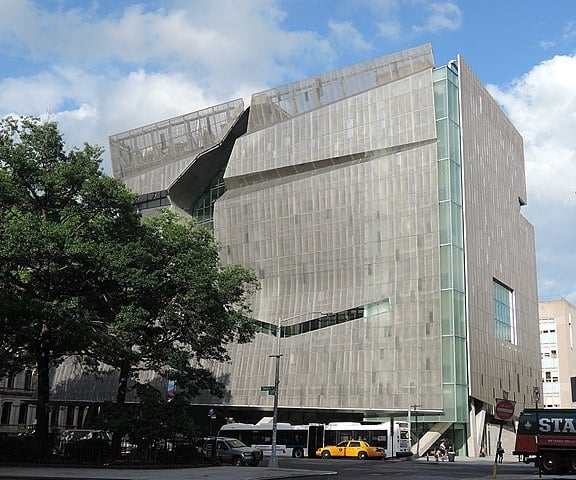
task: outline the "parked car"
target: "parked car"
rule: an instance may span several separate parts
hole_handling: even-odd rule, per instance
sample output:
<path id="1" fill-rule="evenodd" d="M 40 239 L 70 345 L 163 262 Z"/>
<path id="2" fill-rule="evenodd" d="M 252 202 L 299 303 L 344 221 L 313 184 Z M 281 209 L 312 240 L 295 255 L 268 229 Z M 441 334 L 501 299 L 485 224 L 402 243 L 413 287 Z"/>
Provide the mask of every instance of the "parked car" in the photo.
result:
<path id="1" fill-rule="evenodd" d="M 230 463 L 236 466 L 250 465 L 251 466 L 257 466 L 263 458 L 263 451 L 260 449 L 249 447 L 239 440 L 234 438 L 222 437 L 216 437 L 216 456 L 224 463 Z"/>
<path id="2" fill-rule="evenodd" d="M 205 438 L 200 438 L 195 441 L 194 446 L 198 454 L 204 457 L 211 457 L 216 456 L 215 453 L 216 437 L 203 437 Z"/>
<path id="3" fill-rule="evenodd" d="M 71 457 L 84 460 L 91 459 L 99 459 L 109 455 L 111 446 L 112 436 L 108 431 L 101 430 L 76 429 L 78 430 L 67 430 L 62 433 L 56 453 L 65 457 Z"/>
<path id="4" fill-rule="evenodd" d="M 370 446 L 366 441 L 358 440 L 349 440 L 347 441 L 343 441 L 334 446 L 325 446 L 318 449 L 317 448 L 316 455 L 323 458 L 340 457 L 356 457 L 360 459 L 376 458 L 381 459 L 387 458 L 384 448 Z"/>

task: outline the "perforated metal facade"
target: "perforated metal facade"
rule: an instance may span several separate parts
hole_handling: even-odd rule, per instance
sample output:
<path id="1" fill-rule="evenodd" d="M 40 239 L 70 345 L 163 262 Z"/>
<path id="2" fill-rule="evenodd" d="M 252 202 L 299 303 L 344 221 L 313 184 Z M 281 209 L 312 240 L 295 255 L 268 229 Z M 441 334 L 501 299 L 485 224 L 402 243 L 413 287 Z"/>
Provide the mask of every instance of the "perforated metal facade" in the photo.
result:
<path id="1" fill-rule="evenodd" d="M 417 405 L 435 421 L 456 423 L 460 449 L 468 436 L 470 450 L 477 448 L 481 437 L 474 420 L 478 407 L 488 413 L 504 390 L 523 407 L 539 377 L 538 321 L 533 227 L 519 213 L 526 200 L 522 139 L 463 60 L 436 70 L 429 44 L 252 95 L 250 108 L 242 114 L 240 103 L 229 104 L 230 123 L 205 151 L 185 159 L 173 158 L 177 170 L 160 181 L 144 161 L 138 169 L 146 182 L 124 173 L 131 163 L 115 149 L 121 139 L 134 137 L 129 132 L 111 138 L 114 171 L 142 195 L 155 188 L 166 189 L 175 208 L 191 213 L 200 208 L 209 215 L 211 206 L 198 200 L 211 198 L 214 234 L 222 248 L 222 261 L 250 266 L 260 278 L 262 289 L 253 300 L 254 317 L 263 328 L 251 344 L 231 347 L 231 363 L 212 366 L 227 385 L 229 394 L 221 403 L 228 406 L 271 409 L 272 397 L 262 393 L 259 386 L 271 384 L 274 378 L 272 354 L 277 352 L 276 325 L 282 322 L 280 404 L 282 411 L 357 412 L 369 418 L 405 413 L 409 405 Z M 515 341 L 504 341 L 495 334 L 494 281 L 511 290 Z M 225 193 L 215 201 L 205 190 L 222 170 L 213 169 L 208 183 L 198 172 L 202 159 L 216 159 L 224 166 Z M 232 135 L 233 123 L 246 122 Z M 198 402 L 217 402 L 203 397 Z"/>

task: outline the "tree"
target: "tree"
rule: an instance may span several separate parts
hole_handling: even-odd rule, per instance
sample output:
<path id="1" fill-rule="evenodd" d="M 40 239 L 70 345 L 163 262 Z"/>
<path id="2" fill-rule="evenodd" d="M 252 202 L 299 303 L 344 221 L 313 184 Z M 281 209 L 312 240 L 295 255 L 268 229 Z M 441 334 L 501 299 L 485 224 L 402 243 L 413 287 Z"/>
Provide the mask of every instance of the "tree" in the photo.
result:
<path id="1" fill-rule="evenodd" d="M 111 431 L 123 431 L 129 434 L 130 444 L 136 444 L 144 452 L 148 448 L 161 441 L 175 440 L 179 434 L 190 439 L 198 436 L 199 432 L 189 400 L 185 395 L 177 393 L 167 398 L 161 391 L 149 384 L 136 384 L 135 388 L 138 394 L 139 404 L 127 404 L 121 405 L 111 402 L 105 402 L 100 409 L 100 414 L 91 427 Z"/>
<path id="2" fill-rule="evenodd" d="M 226 347 L 231 341 L 246 342 L 252 338 L 255 326 L 249 317 L 249 295 L 258 285 L 254 274 L 241 266 L 220 264 L 218 249 L 211 232 L 166 211 L 144 222 L 134 206 L 135 196 L 118 181 L 103 174 L 100 168 L 102 149 L 85 144 L 83 149 L 64 150 L 64 142 L 55 123 L 43 123 L 33 118 L 8 118 L 0 121 L 0 329 L 0 375 L 36 366 L 38 379 L 37 431 L 41 452 L 46 455 L 48 444 L 49 369 L 56 366 L 67 356 L 74 355 L 88 368 L 96 370 L 103 366 L 112 366 L 120 373 L 116 403 L 124 404 L 130 380 L 138 381 L 138 374 L 144 369 L 176 382 L 181 395 L 195 395 L 202 390 L 221 395 L 223 386 L 206 367 L 206 362 L 229 360 Z M 119 446 L 119 435 L 115 435 L 115 444 Z"/>
<path id="3" fill-rule="evenodd" d="M 209 229 L 197 227 L 195 220 L 185 221 L 172 212 L 160 211 L 159 215 L 145 220 L 138 236 L 118 247 L 112 256 L 116 262 L 110 279 L 113 285 L 107 285 L 109 314 L 107 321 L 107 335 L 102 337 L 92 356 L 96 368 L 113 366 L 119 375 L 116 403 L 118 407 L 125 403 L 130 380 L 138 383 L 140 371 L 153 372 L 163 379 L 175 382 L 180 396 L 191 397 L 204 390 L 222 396 L 223 386 L 206 366 L 207 362 L 220 362 L 230 360 L 225 346 L 234 341 L 247 342 L 253 337 L 255 326 L 249 315 L 249 297 L 258 284 L 254 273 L 238 265 L 221 265 L 217 245 Z M 119 454 L 120 438 L 129 431 L 115 427 L 113 441 L 113 454 Z"/>
<path id="4" fill-rule="evenodd" d="M 101 293 L 103 275 L 102 262 L 107 259 L 110 246 L 131 237 L 140 225 L 140 217 L 134 206 L 135 197 L 118 181 L 104 175 L 100 169 L 102 149 L 88 145 L 65 152 L 63 139 L 55 123 L 42 123 L 36 118 L 6 118 L 0 121 L 0 301 L 2 305 L 0 316 L 0 373 L 15 372 L 24 367 L 36 367 L 38 380 L 37 431 L 41 455 L 47 454 L 48 444 L 49 369 L 57 364 L 67 355 L 89 353 L 103 330 L 99 312 L 104 308 L 105 297 Z"/>

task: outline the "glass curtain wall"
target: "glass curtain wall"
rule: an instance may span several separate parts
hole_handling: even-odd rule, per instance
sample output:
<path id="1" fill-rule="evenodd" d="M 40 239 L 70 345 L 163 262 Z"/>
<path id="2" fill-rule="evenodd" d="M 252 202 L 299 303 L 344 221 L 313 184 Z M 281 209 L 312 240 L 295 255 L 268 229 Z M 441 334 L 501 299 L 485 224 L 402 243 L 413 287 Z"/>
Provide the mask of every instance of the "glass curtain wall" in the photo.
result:
<path id="1" fill-rule="evenodd" d="M 465 274 L 462 183 L 460 149 L 459 102 L 459 80 L 457 74 L 446 66 L 433 71 L 437 135 L 438 139 L 437 150 L 438 155 L 441 274 L 442 369 L 445 416 L 438 420 L 456 422 L 455 429 L 464 429 L 468 419 L 467 338 L 467 327 L 465 303 Z M 466 435 L 463 430 L 459 434 Z"/>
<path id="2" fill-rule="evenodd" d="M 210 185 L 195 204 L 192 210 L 192 216 L 198 218 L 199 224 L 208 228 L 213 229 L 213 223 L 214 205 L 217 200 L 225 193 L 226 189 L 223 177 L 224 177 L 224 170 L 221 170 L 212 181 Z"/>

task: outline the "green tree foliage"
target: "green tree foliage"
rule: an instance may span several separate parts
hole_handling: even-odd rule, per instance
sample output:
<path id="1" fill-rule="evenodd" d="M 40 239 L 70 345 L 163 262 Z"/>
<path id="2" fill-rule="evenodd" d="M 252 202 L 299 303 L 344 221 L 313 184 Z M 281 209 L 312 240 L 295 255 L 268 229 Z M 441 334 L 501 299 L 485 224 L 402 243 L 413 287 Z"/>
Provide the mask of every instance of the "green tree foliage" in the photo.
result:
<path id="1" fill-rule="evenodd" d="M 163 379 L 175 381 L 178 396 L 192 397 L 205 389 L 215 395 L 223 394 L 223 385 L 206 366 L 206 362 L 220 362 L 230 360 L 225 346 L 233 341 L 246 342 L 254 335 L 254 324 L 249 316 L 249 297 L 258 284 L 254 273 L 236 265 L 220 265 L 217 245 L 210 230 L 197 227 L 195 221 L 184 221 L 174 213 L 163 211 L 143 222 L 139 238 L 119 246 L 113 257 L 116 263 L 111 279 L 115 287 L 109 288 L 107 332 L 92 358 L 97 361 L 96 370 L 102 366 L 112 366 L 119 374 L 119 380 L 116 405 L 124 405 L 130 382 L 138 382 L 140 372 L 154 372 Z M 119 454 L 120 437 L 130 431 L 121 428 L 114 430 L 113 453 Z"/>
<path id="2" fill-rule="evenodd" d="M 258 285 L 254 274 L 239 266 L 220 265 L 217 246 L 210 232 L 167 212 L 143 222 L 134 205 L 135 196 L 118 181 L 103 174 L 100 169 L 102 149 L 88 145 L 66 152 L 62 137 L 54 123 L 43 123 L 33 118 L 9 119 L 0 121 L 0 332 L 0 374 L 17 371 L 25 367 L 36 367 L 38 376 L 37 432 L 45 452 L 48 439 L 49 370 L 69 355 L 74 355 L 86 366 L 97 370 L 104 365 L 113 366 L 119 373 L 117 403 L 124 403 L 131 380 L 138 382 L 140 371 L 146 370 L 176 381 L 179 395 L 194 395 L 203 389 L 221 395 L 223 386 L 205 367 L 207 361 L 227 361 L 226 345 L 233 341 L 245 342 L 252 338 L 254 327 L 248 316 L 249 295 Z"/>
<path id="3" fill-rule="evenodd" d="M 55 123 L 42 123 L 32 118 L 17 119 L 7 118 L 0 122 L 0 302 L 2 306 L 0 314 L 0 365 L 2 373 L 15 372 L 26 366 L 36 367 L 38 378 L 37 427 L 42 453 L 46 453 L 48 439 L 49 369 L 67 355 L 85 353 L 93 349 L 103 331 L 99 313 L 105 308 L 102 292 L 102 259 L 107 257 L 108 246 L 129 237 L 141 222 L 133 206 L 134 196 L 117 181 L 102 174 L 100 170 L 101 149 L 89 145 L 65 153 L 63 140 Z"/>
<path id="4" fill-rule="evenodd" d="M 160 441 L 168 441 L 180 436 L 190 439 L 197 437 L 199 433 L 190 403 L 185 395 L 178 394 L 168 397 L 160 391 L 149 384 L 137 384 L 135 387 L 137 391 L 139 400 L 138 405 L 132 404 L 119 405 L 112 402 L 107 402 L 102 405 L 101 414 L 94 424 L 94 428 L 103 429 L 111 431 L 121 431 L 129 437 L 130 443 L 138 445 L 142 451 Z"/>
<path id="5" fill-rule="evenodd" d="M 94 357 L 101 363 L 115 367 L 127 378 L 136 378 L 139 371 L 153 371 L 165 378 L 175 380 L 182 391 L 194 396 L 201 390 L 208 390 L 214 394 L 222 394 L 222 386 L 204 366 L 204 361 L 225 361 L 229 359 L 225 346 L 232 341 L 244 342 L 250 340 L 254 332 L 254 325 L 249 316 L 248 298 L 257 285 L 257 280 L 253 273 L 237 265 L 224 266 L 220 264 L 218 248 L 209 229 L 197 227 L 194 221 L 184 221 L 173 213 L 164 210 L 159 215 L 144 221 L 138 238 L 117 247 L 114 256 L 113 288 L 107 287 L 110 317 L 107 321 L 107 334 Z M 121 392 L 118 401 L 123 400 Z"/>

